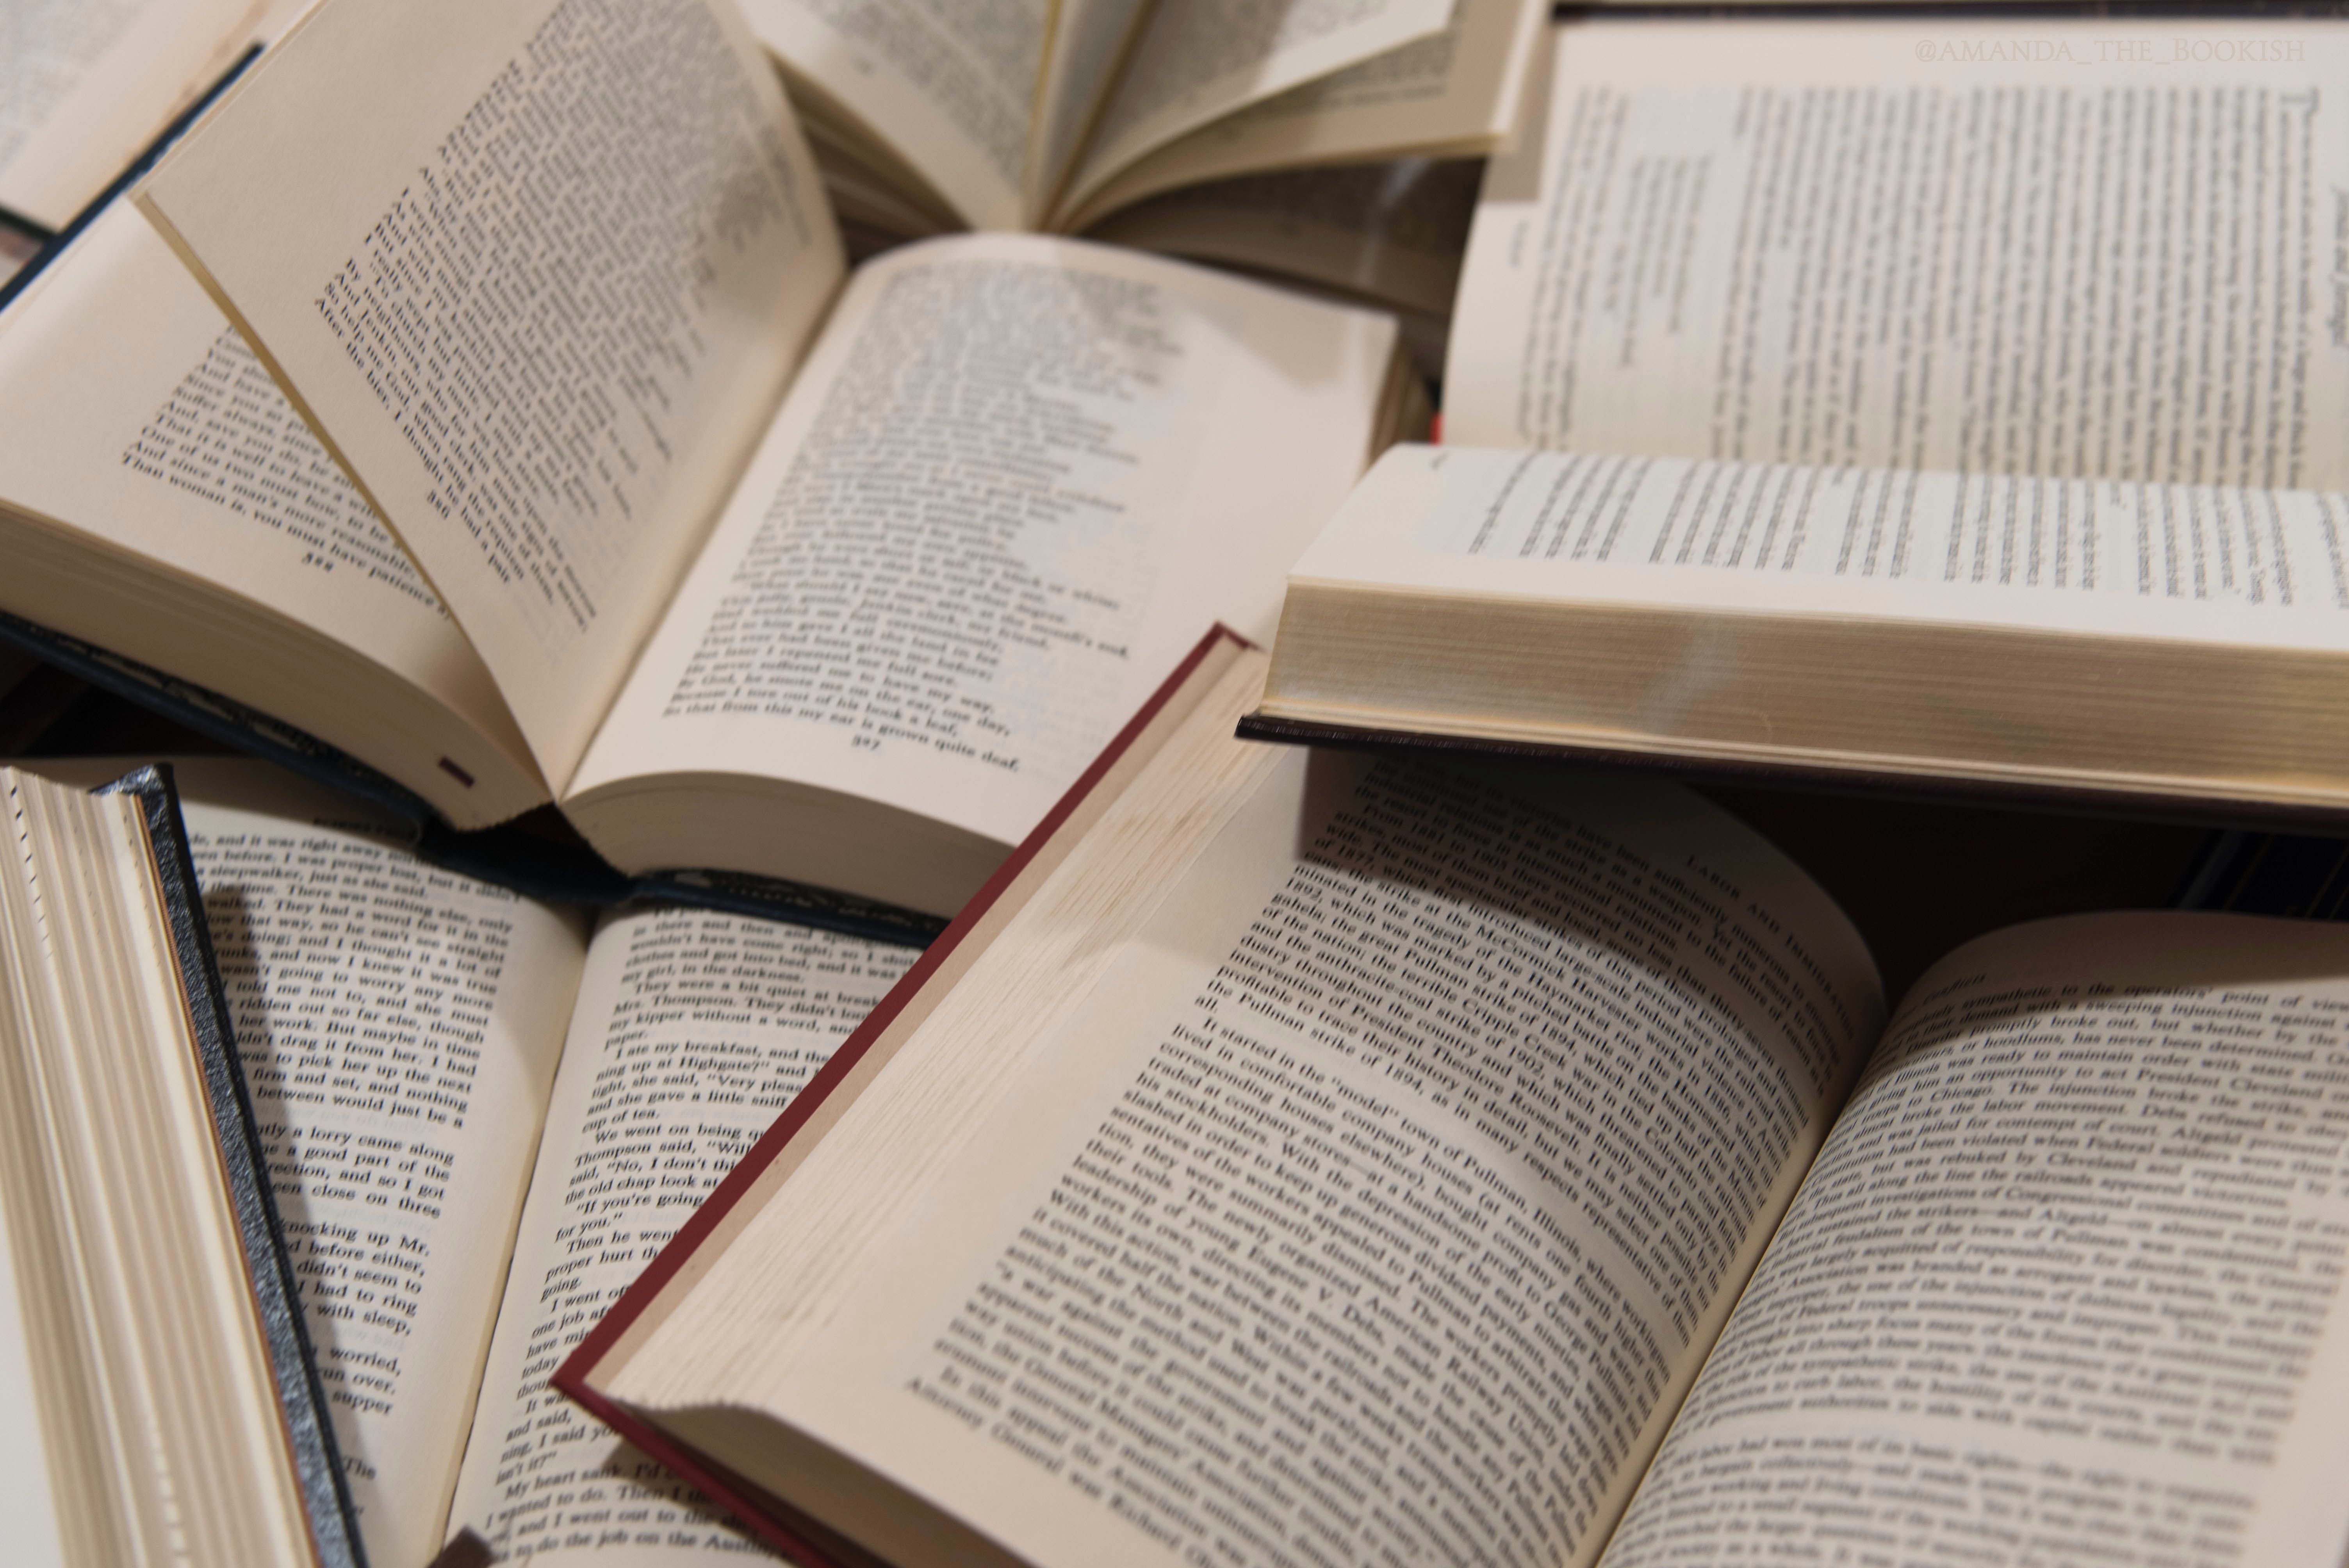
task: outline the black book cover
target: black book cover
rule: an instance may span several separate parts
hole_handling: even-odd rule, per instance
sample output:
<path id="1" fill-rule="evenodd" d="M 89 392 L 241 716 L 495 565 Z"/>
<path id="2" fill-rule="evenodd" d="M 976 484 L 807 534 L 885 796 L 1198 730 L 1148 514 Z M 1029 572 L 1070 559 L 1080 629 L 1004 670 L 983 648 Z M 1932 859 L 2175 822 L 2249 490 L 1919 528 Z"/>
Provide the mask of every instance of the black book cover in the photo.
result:
<path id="1" fill-rule="evenodd" d="M 219 1150 L 320 1568 L 365 1568 L 366 1559 L 285 1245 L 198 887 L 174 782 L 169 766 L 152 764 L 94 792 L 131 795 L 138 799 L 150 842 Z"/>

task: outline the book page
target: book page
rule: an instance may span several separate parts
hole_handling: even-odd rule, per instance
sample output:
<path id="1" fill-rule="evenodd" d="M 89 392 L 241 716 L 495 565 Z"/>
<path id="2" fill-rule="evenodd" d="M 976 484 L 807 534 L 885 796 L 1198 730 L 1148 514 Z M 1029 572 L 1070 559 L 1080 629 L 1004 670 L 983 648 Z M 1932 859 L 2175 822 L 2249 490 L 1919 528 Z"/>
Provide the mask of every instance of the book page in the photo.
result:
<path id="1" fill-rule="evenodd" d="M 1030 134 L 1024 205 L 1030 227 L 1042 227 L 1052 199 L 1071 174 L 1087 139 L 1129 58 L 1142 25 L 1156 0 L 1061 0 L 1052 44 L 1038 89 L 1038 109 Z"/>
<path id="2" fill-rule="evenodd" d="M 637 910 L 607 919 L 595 936 L 551 1103 L 450 1529 L 471 1524 L 501 1554 L 551 1564 L 578 1563 L 645 1567 L 745 1551 L 745 1539 L 658 1465 L 612 1436 L 548 1386 L 548 1376 L 918 954 L 916 950 L 802 927 L 690 909 Z"/>
<path id="3" fill-rule="evenodd" d="M 2309 648 L 2349 642 L 2349 495 L 1650 458 L 1400 446 L 1391 450 L 1295 567 L 1295 581 L 1787 614 L 1859 615 Z"/>
<path id="4" fill-rule="evenodd" d="M 1744 830 L 1675 791 L 1568 789 L 1553 771 L 1466 770 L 1288 750 L 1070 1020 L 1053 1030 L 944 1164 L 874 1246 L 864 1280 L 805 1341 L 767 1327 L 798 1290 L 752 1260 L 778 1207 L 758 1214 L 620 1375 L 619 1396 L 692 1344 L 695 1383 L 782 1418 L 1038 1564 L 1214 1561 L 1588 1561 L 1784 1202 L 1881 1014 L 1858 939 L 1816 890 Z M 849 1118 L 911 1085 L 916 1045 L 890 1063 Z M 729 1326 L 704 1308 L 738 1287 L 765 1302 Z M 816 1176 L 845 1119 L 793 1178 Z"/>
<path id="5" fill-rule="evenodd" d="M 730 6 L 698 0 L 548 0 L 490 9 L 450 0 L 386 8 L 340 0 L 314 12 L 141 186 L 140 202 L 226 306 L 418 560 L 499 683 L 551 784 L 564 782 L 697 546 L 841 273 L 840 251 L 811 162 L 771 70 Z"/>
<path id="6" fill-rule="evenodd" d="M 263 6 L 257 0 L 11 0 L 0 12 L 0 207 L 51 230 L 60 229 L 109 186 L 180 111 L 227 68 Z"/>
<path id="7" fill-rule="evenodd" d="M 347 807 L 254 762 L 196 761 L 178 767 L 191 848 L 292 1264 L 370 1561 L 422 1564 L 438 1550 L 510 1247 L 585 946 L 576 922 L 495 888 L 431 868 L 371 833 L 326 824 Z"/>
<path id="8" fill-rule="evenodd" d="M 925 179 L 931 191 L 975 229 L 1016 229 L 1028 221 L 1023 191 L 1030 124 L 1052 7 L 1046 0 L 985 0 L 966 5 L 919 4 L 907 0 L 743 0 L 740 10 L 758 38 L 785 67 L 798 93 L 819 95 L 850 113 Z"/>
<path id="9" fill-rule="evenodd" d="M 489 826 L 547 799 L 527 746 L 480 659 L 403 549 L 311 432 L 246 344 L 149 224 L 127 206 L 100 216 L 10 312 L 0 343 L 0 511 L 6 515 L 13 570 L 0 583 L 0 608 L 249 703 L 357 756 L 420 794 L 461 827 Z M 409 693 L 409 706 L 448 715 L 429 738 L 388 702 L 352 703 L 349 673 L 285 656 L 286 624 L 347 648 L 352 666 L 369 665 Z M 112 564 L 127 559 L 147 568 L 146 581 L 126 584 Z"/>
<path id="10" fill-rule="evenodd" d="M 790 780 L 926 815 L 1007 845 L 1017 842 L 1213 622 L 1268 636 L 1286 565 L 1360 473 L 1393 349 L 1392 322 L 1376 314 L 1314 304 L 1201 270 L 1075 242 L 1007 236 L 940 240 L 896 251 L 861 269 L 581 773 L 570 798 L 692 771 Z"/>
<path id="11" fill-rule="evenodd" d="M 1081 212 L 1066 214 L 1060 226 L 1089 231 L 1099 214 L 1156 192 L 1256 171 L 1365 160 L 1407 153 L 1436 157 L 1470 157 L 1489 151 L 1509 135 L 1521 119 L 1521 93 L 1543 39 L 1547 7 L 1524 0 L 1457 0 L 1445 28 L 1227 114 L 1141 158 L 1092 191 Z M 1437 308 L 1450 311 L 1449 293 Z"/>
<path id="12" fill-rule="evenodd" d="M 1452 13 L 1451 0 L 1156 0 L 1061 205 L 1081 209 L 1092 192 L 1143 155 L 1218 117 L 1443 30 Z"/>
<path id="13" fill-rule="evenodd" d="M 1448 440 L 1607 452 L 2277 488 L 2349 489 L 2349 38 L 2323 24 L 2031 20 L 2027 28 L 1942 19 L 1779 20 L 1682 27 L 1653 20 L 1587 20 L 1558 28 L 1554 77 L 1514 157 L 1494 165 L 1469 252 L 1445 383 Z"/>
<path id="14" fill-rule="evenodd" d="M 1790 1557 L 1859 1542 L 1898 1559 L 2334 1568 L 2349 1538 L 2337 1461 L 2348 1439 L 2349 1315 L 2340 1292 L 2349 1248 L 2349 934 L 2335 926 L 2221 915 L 2127 914 L 2040 923 L 1970 943 L 1927 973 L 1903 1006 L 1730 1323 L 1608 1553 L 1609 1568 L 1732 1561 L 1764 1539 Z"/>

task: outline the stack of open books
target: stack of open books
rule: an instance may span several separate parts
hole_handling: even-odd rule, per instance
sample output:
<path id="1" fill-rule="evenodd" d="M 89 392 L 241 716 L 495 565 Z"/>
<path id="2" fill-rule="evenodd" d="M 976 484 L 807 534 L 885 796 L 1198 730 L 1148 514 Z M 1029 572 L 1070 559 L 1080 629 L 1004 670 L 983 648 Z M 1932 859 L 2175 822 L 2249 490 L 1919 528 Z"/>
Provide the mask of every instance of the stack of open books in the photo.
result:
<path id="1" fill-rule="evenodd" d="M 869 0 L 531 0 L 174 8 L 155 0 L 44 43 L 54 108 L 0 127 L 0 206 L 57 229 L 175 118 L 192 123 L 0 309 L 0 635 L 305 767 L 201 758 L 126 797 L 97 759 L 6 776 L 16 847 L 0 880 L 0 1368 L 37 1396 L 1 1434 L 32 1461 L 10 1507 L 60 1561 L 688 1563 L 761 1543 L 810 1564 L 1663 1564 L 1760 1562 L 2333 1565 L 2348 1542 L 2349 930 L 2235 915 L 2121 911 L 1992 931 L 1889 996 L 1868 938 L 1801 864 L 1665 773 L 1911 788 L 2340 827 L 2349 808 L 2349 41 L 2333 26 L 2033 23 L 2027 36 L 1940 20 L 1544 20 L 1523 0 L 1075 0 L 951 10 Z M 435 861 L 529 811 L 612 868 L 603 913 Z"/>

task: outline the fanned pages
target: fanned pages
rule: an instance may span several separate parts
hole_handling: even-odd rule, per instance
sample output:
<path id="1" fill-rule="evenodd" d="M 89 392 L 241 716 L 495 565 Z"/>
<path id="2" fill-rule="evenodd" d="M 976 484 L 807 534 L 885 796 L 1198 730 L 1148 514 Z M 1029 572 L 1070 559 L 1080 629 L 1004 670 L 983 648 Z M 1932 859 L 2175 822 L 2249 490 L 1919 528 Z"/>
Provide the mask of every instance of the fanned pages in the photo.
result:
<path id="1" fill-rule="evenodd" d="M 895 1 L 850 6 L 829 0 L 747 0 L 745 14 L 816 126 L 818 154 L 844 215 L 903 239 L 948 226 L 1081 232 L 1112 210 L 1168 188 L 1257 170 L 1392 157 L 1480 155 L 1506 142 L 1542 7 L 1518 0 L 1388 0 L 1341 5 L 1313 0 L 1070 0 L 1052 5 L 923 6 Z"/>
<path id="2" fill-rule="evenodd" d="M 450 1 L 421 6 L 322 5 L 141 187 L 139 200 L 280 373 L 448 603 L 496 679 L 550 783 L 565 783 L 835 287 L 843 263 L 806 153 L 774 81 L 730 7 L 690 0 L 573 0 L 488 9 Z M 697 112 L 667 116 L 657 106 L 682 96 Z"/>
<path id="3" fill-rule="evenodd" d="M 743 1542 L 692 1492 L 606 1439 L 543 1387 L 545 1374 L 910 962 L 914 949 L 709 911 L 634 909 L 610 915 L 590 937 L 577 918 L 419 862 L 332 798 L 254 763 L 182 761 L 189 834 L 294 1273 L 371 1563 L 422 1565 L 466 1527 L 503 1553 L 614 1568 L 739 1555 Z M 52 772 L 98 774 L 103 764 L 42 764 Z"/>
<path id="4" fill-rule="evenodd" d="M 0 870 L 0 1194 L 6 1358 L 30 1373 L 13 1384 L 12 1439 L 34 1449 L 11 1484 L 12 1550 L 49 1548 L 46 1561 L 79 1568 L 186 1563 L 201 1568 L 357 1568 L 363 1563 L 293 1294 L 295 1278 L 273 1208 L 168 777 L 150 769 L 94 796 L 12 769 L 0 769 L 8 844 Z"/>
<path id="5" fill-rule="evenodd" d="M 1380 448 L 1415 425 L 1392 320 L 1098 246 L 1009 235 L 945 239 L 875 260 L 834 297 L 839 259 L 805 156 L 760 58 L 703 0 L 547 0 L 504 22 L 332 0 L 146 182 L 141 201 L 238 317 L 243 335 L 377 506 L 474 649 L 562 809 L 623 872 L 706 869 L 791 880 L 946 916 L 963 903 L 1208 624 L 1268 635 L 1284 567 Z M 363 56 L 417 61 L 463 36 L 484 64 L 421 95 L 347 88 Z M 405 779 L 465 771 L 464 764 L 404 751 Z M 679 99 L 656 89 L 675 77 L 715 85 Z"/>
<path id="6" fill-rule="evenodd" d="M 1467 158 L 1506 146 L 1522 115 L 1520 94 L 1540 51 L 1544 15 L 1515 0 L 1456 0 L 1445 27 L 1342 69 L 1319 76 L 1200 126 L 1108 174 L 1071 207 L 1064 226 L 1091 233 L 1143 198 L 1246 173 L 1361 167 L 1371 160 L 1399 157 Z M 1315 277 L 1314 272 L 1272 259 L 1264 270 Z M 1372 290 L 1373 296 L 1410 304 L 1412 296 Z M 1447 291 L 1434 308 L 1448 313 L 1453 296 Z"/>

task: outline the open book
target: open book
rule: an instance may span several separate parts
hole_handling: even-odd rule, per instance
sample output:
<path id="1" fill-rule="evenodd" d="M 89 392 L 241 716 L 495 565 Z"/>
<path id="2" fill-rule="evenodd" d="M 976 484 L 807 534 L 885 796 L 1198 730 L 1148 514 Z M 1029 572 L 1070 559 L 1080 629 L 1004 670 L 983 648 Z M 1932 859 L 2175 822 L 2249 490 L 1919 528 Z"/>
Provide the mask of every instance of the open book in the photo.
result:
<path id="1" fill-rule="evenodd" d="M 0 382 L 19 414 L 0 433 L 0 521 L 15 559 L 0 608 L 184 676 L 323 737 L 471 826 L 550 799 L 622 871 L 701 866 L 782 877 L 950 913 L 1214 619 L 1268 634 L 1288 562 L 1407 413 L 1413 392 L 1390 319 L 1095 245 L 1016 236 L 960 237 L 892 253 L 847 280 L 818 186 L 770 70 L 728 7 L 690 0 L 518 6 L 326 5 L 312 14 L 142 185 L 140 200 L 235 318 L 235 330 L 129 218 L 77 247 L 0 329 Z"/>
<path id="2" fill-rule="evenodd" d="M 150 767 L 88 794 L 12 769 L 0 771 L 0 1522 L 11 1563 L 68 1568 L 174 1563 L 206 1568 L 359 1568 L 361 1558 L 281 1230 L 168 772 Z"/>
<path id="3" fill-rule="evenodd" d="M 1369 480 L 1295 571 L 1264 713 L 1290 736 L 1402 732 L 1729 769 L 1912 781 L 2330 817 L 2349 807 L 2349 585 L 2342 552 L 2349 499 L 2349 41 L 2325 24 L 2281 25 L 2251 40 L 2220 24 L 2181 23 L 2149 47 L 2127 26 L 2033 21 L 2031 47 L 1979 23 L 1780 20 L 1679 29 L 1628 19 L 1566 25 L 1519 152 L 1492 165 L 1465 265 L 1444 390 L 1446 445 L 1506 449 L 1402 453 Z"/>
<path id="4" fill-rule="evenodd" d="M 1367 161 L 1406 155 L 1473 158 L 1501 145 L 1513 127 L 1527 64 L 1547 5 L 1519 0 L 1071 0 L 926 5 L 895 0 L 850 6 L 829 0 L 747 0 L 748 23 L 781 65 L 844 220 L 903 237 L 949 228 L 1084 230 L 1114 209 L 1171 189 L 1277 169 Z"/>
<path id="5" fill-rule="evenodd" d="M 1824 893 L 1749 830 L 1684 793 L 1517 764 L 1451 764 L 1260 746 L 1230 734 L 1263 680 L 1263 656 L 1226 647 L 1030 842 L 558 1373 L 557 1384 L 702 1481 L 803 1561 L 827 1555 L 812 1521 L 898 1565 L 1485 1561 L 1646 1565 L 1869 1548 L 1905 1560 L 2334 1564 L 2349 1522 L 2335 1471 L 2349 1413 L 2333 1393 L 2349 1371 L 2349 931 L 2245 917 L 2136 913 L 2039 923 L 1985 936 L 1944 957 L 1888 1016 L 1868 951 Z"/>
<path id="6" fill-rule="evenodd" d="M 546 1374 L 913 961 L 916 949 L 711 912 L 637 908 L 608 915 L 590 933 L 575 916 L 421 863 L 332 796 L 254 761 L 199 758 L 177 764 L 188 834 L 276 1202 L 371 1568 L 419 1568 L 467 1525 L 503 1552 L 579 1541 L 620 1549 L 594 1561 L 641 1563 L 742 1551 L 742 1540 L 694 1497 L 546 1388 Z M 76 760 L 35 765 L 75 783 L 106 775 L 109 764 Z"/>

